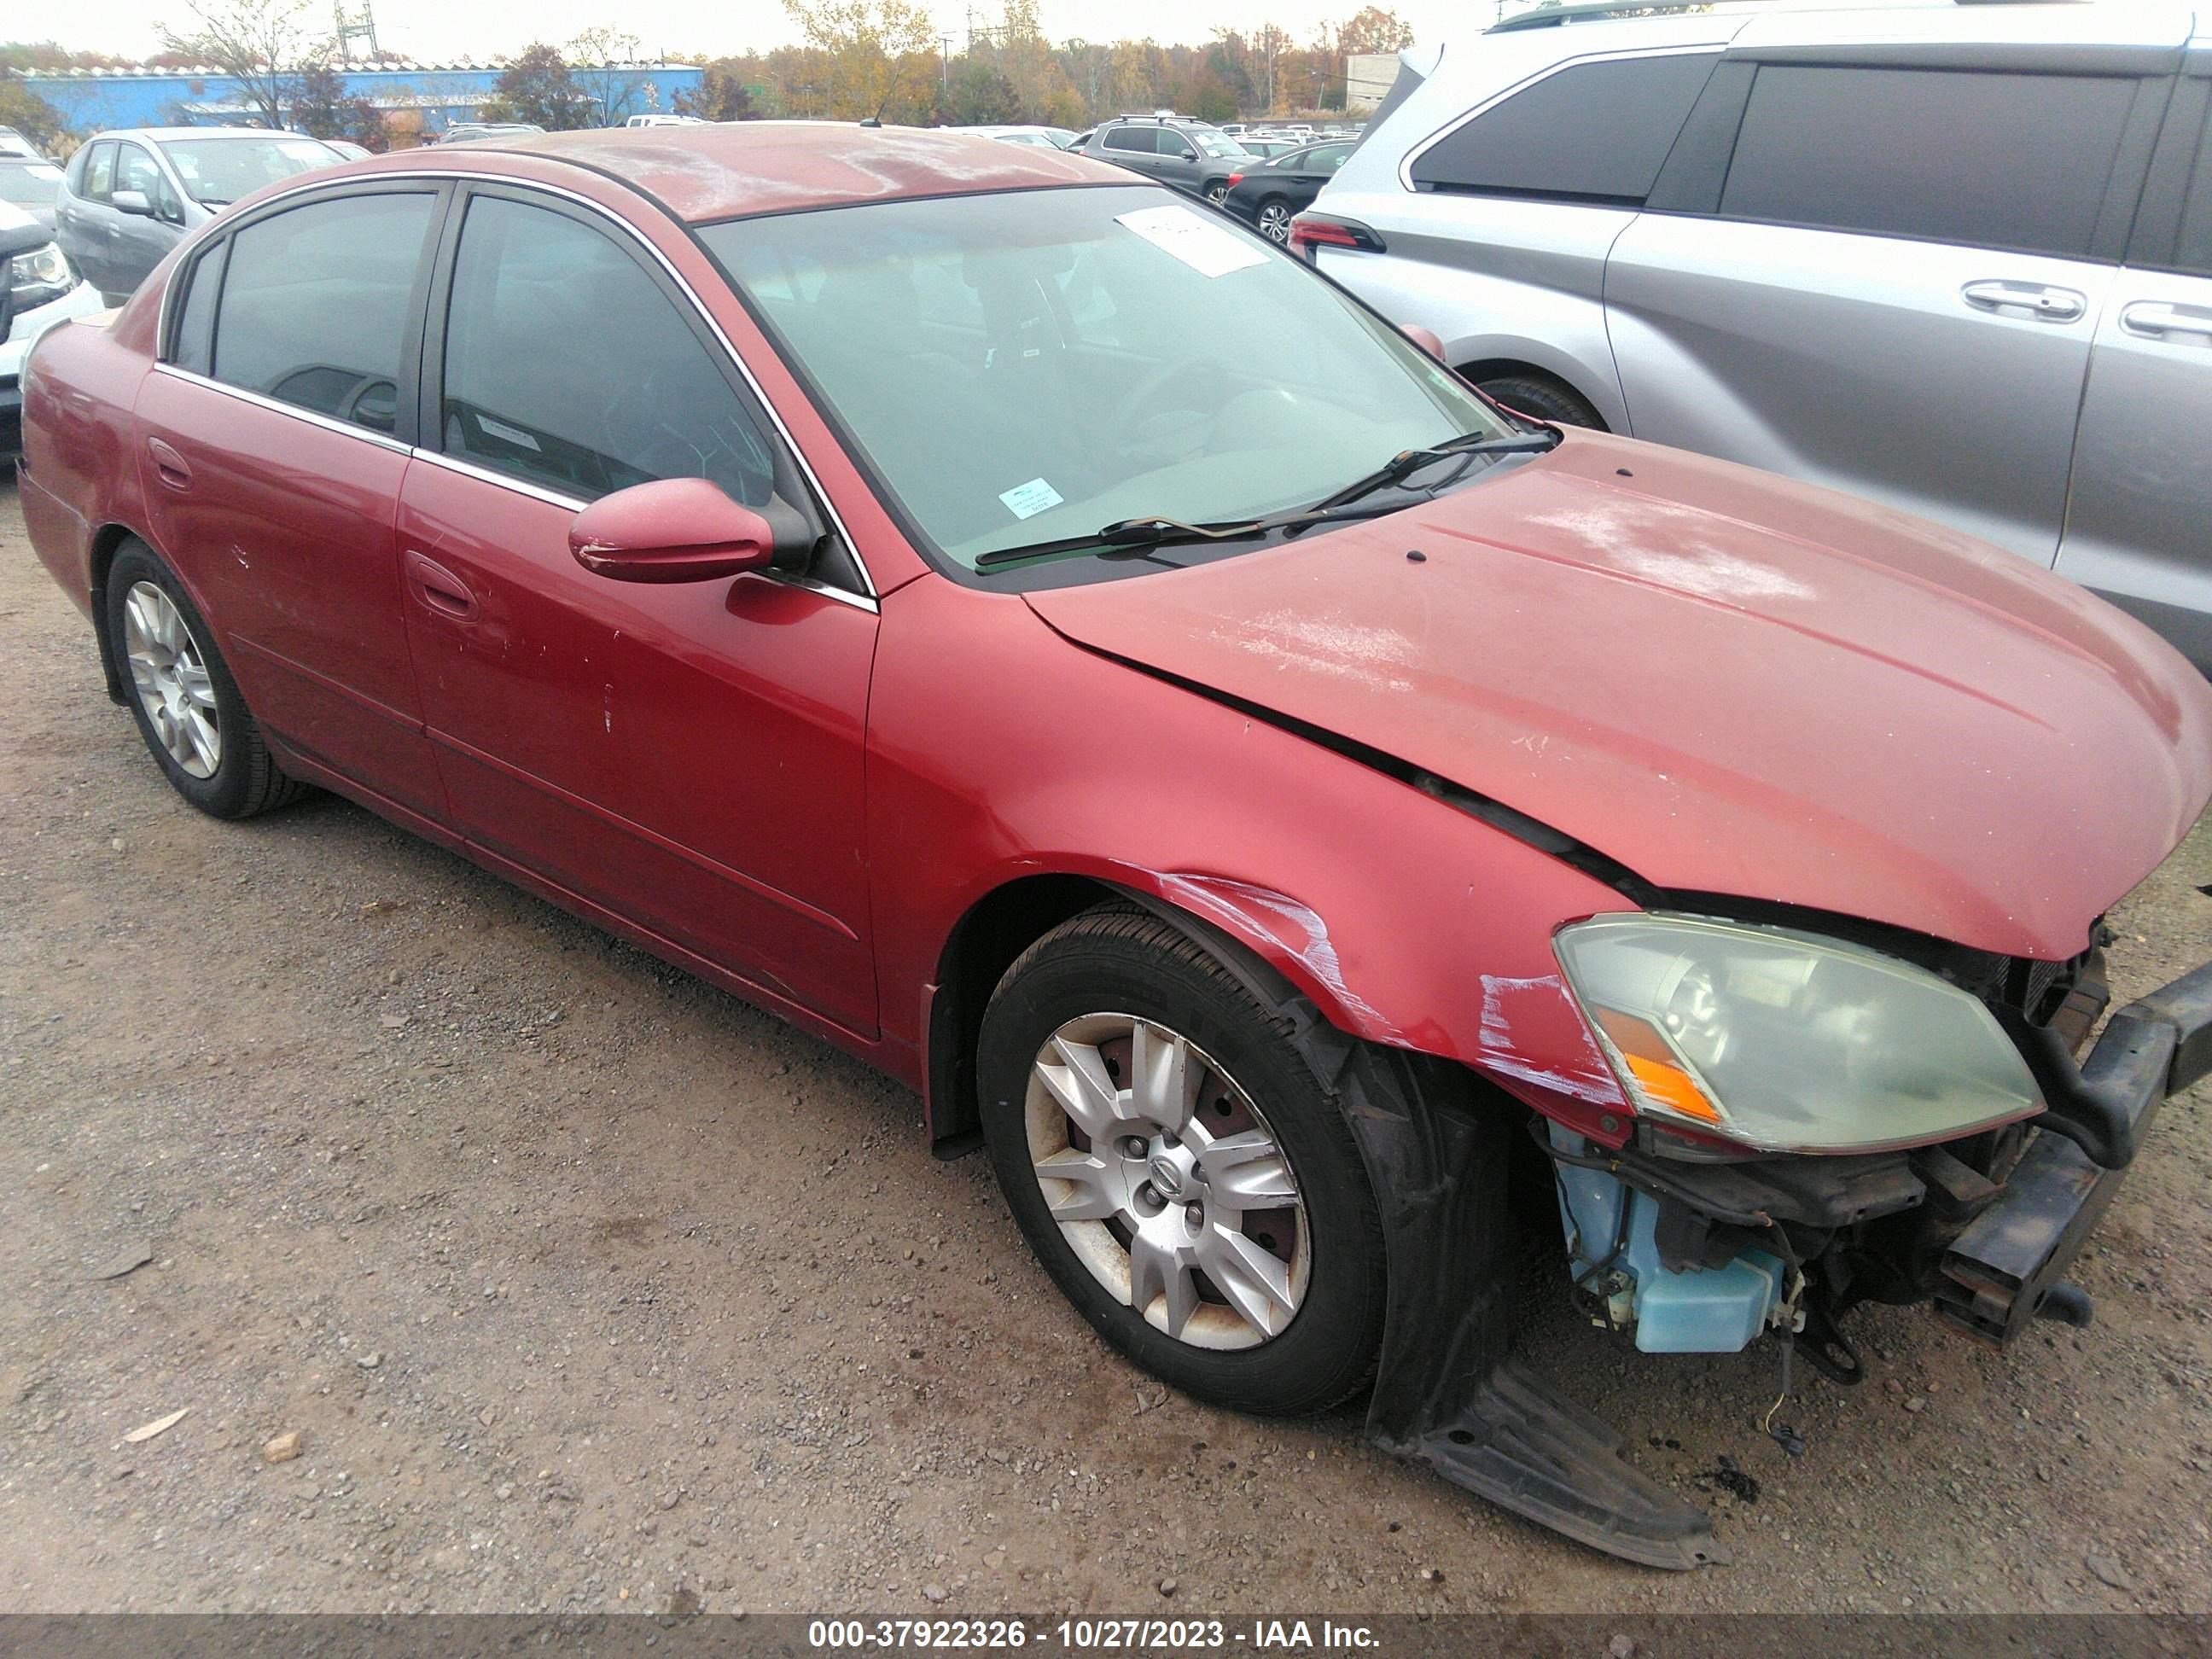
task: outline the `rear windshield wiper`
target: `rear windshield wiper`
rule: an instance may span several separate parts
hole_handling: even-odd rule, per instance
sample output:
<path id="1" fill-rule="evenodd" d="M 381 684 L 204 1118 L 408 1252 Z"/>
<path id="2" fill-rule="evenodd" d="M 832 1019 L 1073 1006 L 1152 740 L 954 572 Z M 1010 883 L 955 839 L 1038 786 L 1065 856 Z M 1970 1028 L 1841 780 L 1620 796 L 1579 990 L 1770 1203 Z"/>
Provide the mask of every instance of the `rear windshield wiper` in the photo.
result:
<path id="1" fill-rule="evenodd" d="M 1558 429 L 1547 428 L 1504 436 L 1473 433 L 1437 445 L 1403 451 L 1378 469 L 1356 480 L 1316 504 L 1312 511 L 1332 510 L 1381 489 L 1398 485 L 1424 467 L 1450 458 L 1543 453 L 1553 448 L 1564 436 Z"/>
<path id="2" fill-rule="evenodd" d="M 1370 519 L 1399 510 L 1398 507 L 1370 506 L 1333 509 L 1304 508 L 1248 520 L 1192 523 L 1158 516 L 1118 521 L 1090 534 L 989 550 L 977 556 L 973 568 L 984 571 L 1060 553 L 1134 551 L 1170 545 L 1243 540 L 1280 531 L 1295 532 L 1322 524 Z"/>

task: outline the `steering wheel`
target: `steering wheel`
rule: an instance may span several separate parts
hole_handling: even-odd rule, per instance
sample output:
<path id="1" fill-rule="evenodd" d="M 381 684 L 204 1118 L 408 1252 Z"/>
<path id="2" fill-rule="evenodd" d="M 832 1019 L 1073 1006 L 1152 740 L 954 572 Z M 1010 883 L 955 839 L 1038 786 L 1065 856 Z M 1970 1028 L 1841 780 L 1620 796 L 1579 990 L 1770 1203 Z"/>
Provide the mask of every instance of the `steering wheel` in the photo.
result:
<path id="1" fill-rule="evenodd" d="M 1164 363 L 1144 377 L 1115 407 L 1108 422 L 1108 431 L 1123 430 L 1146 412 L 1178 409 L 1202 412 L 1218 406 L 1221 388 L 1230 372 L 1217 358 L 1207 356 L 1177 360 Z M 1185 386 L 1201 395 L 1176 401 L 1166 396 L 1170 388 Z"/>

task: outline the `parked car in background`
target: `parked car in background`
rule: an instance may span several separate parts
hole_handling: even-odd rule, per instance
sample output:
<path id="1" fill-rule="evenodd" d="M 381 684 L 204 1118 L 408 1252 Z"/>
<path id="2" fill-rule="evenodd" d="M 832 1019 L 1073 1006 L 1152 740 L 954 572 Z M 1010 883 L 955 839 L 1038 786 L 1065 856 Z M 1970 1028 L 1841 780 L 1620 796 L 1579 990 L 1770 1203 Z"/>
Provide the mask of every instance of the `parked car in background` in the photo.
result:
<path id="1" fill-rule="evenodd" d="M 1126 116 L 1100 124 L 1082 144 L 1080 153 L 1123 167 L 1188 193 L 1218 204 L 1227 192 L 1229 178 L 1254 159 L 1248 151 L 1210 125 L 1178 117 Z"/>
<path id="2" fill-rule="evenodd" d="M 471 122 L 452 124 L 435 137 L 438 143 L 454 143 L 489 139 L 526 137 L 544 133 L 546 129 L 536 123 L 516 123 Z"/>
<path id="3" fill-rule="evenodd" d="M 1850 490 L 1995 542 L 2130 609 L 2212 669 L 2212 18 L 2153 3 L 2132 8 L 1985 5 L 1532 22 L 1407 59 L 1380 121 L 1322 196 L 1299 239 L 1326 271 L 1395 319 L 1433 329 L 1454 364 L 1502 400 L 1541 418 L 1620 430 Z"/>
<path id="4" fill-rule="evenodd" d="M 19 130 L 10 126 L 0 126 L 0 157 L 13 157 L 37 161 L 48 160 L 44 151 Z"/>
<path id="5" fill-rule="evenodd" d="M 631 115 L 620 124 L 623 129 L 637 129 L 706 125 L 702 118 L 665 112 L 649 112 Z"/>
<path id="6" fill-rule="evenodd" d="M 1014 1222 L 1073 1308 L 1133 1362 L 1218 1409 L 1307 1413 L 1362 1397 L 1376 1441 L 1597 1548 L 1678 1569 L 1715 1559 L 1710 1521 L 1552 1382 L 1509 1358 L 1522 1253 L 1508 1174 L 1559 1203 L 1554 1291 L 1644 1352 L 1744 1355 L 1789 1392 L 1791 1354 L 1854 1381 L 1853 1305 L 1921 1302 L 1992 1346 L 2089 1302 L 2063 1279 L 2166 1100 L 2212 1068 L 2212 967 L 2101 1021 L 2108 982 L 2150 966 L 2101 920 L 2183 841 L 2212 794 L 2212 686 L 2147 629 L 2069 584 L 1954 532 L 1768 472 L 1502 411 L 1343 289 L 1187 198 L 1081 156 L 933 133 L 828 124 L 705 125 L 645 145 L 595 131 L 363 162 L 282 185 L 209 225 L 112 319 L 52 331 L 30 358 L 19 497 L 32 548 L 91 623 L 107 690 L 185 802 L 242 819 L 324 785 L 758 1004 L 916 1087 L 936 1151 L 986 1150 Z M 1645 1374 L 1656 1424 L 1767 1389 L 1708 1358 Z M 1986 1457 L 1972 1410 L 1899 1441 L 1935 1481 Z M 842 1107 L 765 1179 L 819 1180 L 870 1128 Z M 1960 1548 L 2004 1526 L 2003 1504 L 1961 1488 Z M 2074 1340 L 2033 1358 L 2038 1398 L 2062 1388 Z M 2160 1294 L 2128 1273 L 2100 1273 L 2108 1295 Z M 934 1224 L 878 1206 L 886 1239 Z M 287 926 L 246 884 L 238 913 Z"/>
<path id="7" fill-rule="evenodd" d="M 365 146 L 349 140 L 337 138 L 328 138 L 320 141 L 343 158 L 348 160 L 363 159 L 374 153 Z"/>
<path id="8" fill-rule="evenodd" d="M 1078 136 L 1068 129 L 1034 125 L 999 125 L 951 127 L 939 130 L 994 138 L 1008 143 L 1064 149 L 1071 147 Z"/>
<path id="9" fill-rule="evenodd" d="M 82 281 L 55 241 L 52 225 L 0 198 L 0 456 L 12 454 L 17 446 L 22 365 L 31 345 L 52 326 L 68 318 L 99 313 L 104 303 L 95 289 Z"/>
<path id="10" fill-rule="evenodd" d="M 1249 171 L 1231 175 L 1221 205 L 1279 245 L 1288 245 L 1292 218 L 1310 204 L 1339 170 L 1353 147 L 1350 141 L 1340 141 L 1295 148 Z"/>
<path id="11" fill-rule="evenodd" d="M 1298 140 L 1248 133 L 1238 137 L 1237 143 L 1250 155 L 1261 160 L 1268 160 L 1304 147 Z"/>
<path id="12" fill-rule="evenodd" d="M 45 160 L 0 155 L 0 201 L 26 212 L 51 232 L 55 227 L 57 198 L 64 175 L 62 168 Z"/>
<path id="13" fill-rule="evenodd" d="M 178 241 L 228 205 L 266 185 L 342 161 L 328 145 L 311 137 L 258 129 L 189 127 L 104 131 L 87 141 L 70 159 L 56 199 L 56 228 L 60 246 L 81 274 L 113 303 L 129 295 Z"/>

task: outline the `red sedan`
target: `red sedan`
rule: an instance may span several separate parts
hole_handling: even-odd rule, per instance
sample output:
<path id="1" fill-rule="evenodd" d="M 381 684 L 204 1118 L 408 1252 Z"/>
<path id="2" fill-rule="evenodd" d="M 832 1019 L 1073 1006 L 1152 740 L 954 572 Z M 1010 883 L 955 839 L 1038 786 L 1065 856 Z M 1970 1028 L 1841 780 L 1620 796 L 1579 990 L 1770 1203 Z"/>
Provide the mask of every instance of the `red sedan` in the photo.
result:
<path id="1" fill-rule="evenodd" d="M 2001 1342 L 2039 1313 L 2087 1316 L 2064 1273 L 2163 1099 L 2212 1064 L 2212 979 L 2193 975 L 2085 1037 L 2105 1006 L 2100 917 L 2175 847 L 2212 793 L 2212 690 L 2152 634 L 2059 580 L 1946 531 L 1777 477 L 1502 411 L 1336 287 L 1231 222 L 1085 158 L 939 133 L 763 124 L 550 137 L 374 159 L 271 187 L 188 240 L 112 319 L 53 330 L 27 366 L 21 499 L 37 552 L 89 617 L 109 683 L 176 790 L 216 817 L 247 817 L 315 786 L 337 792 L 866 1058 L 921 1091 L 938 1152 L 983 1146 L 1045 1269 L 1110 1343 L 1194 1395 L 1255 1412 L 1312 1411 L 1365 1392 L 1376 1437 L 1529 1515 L 1634 1559 L 1686 1566 L 1717 1553 L 1705 1517 L 1619 1460 L 1605 1431 L 1508 1358 L 1508 1173 L 1530 1172 L 1562 1217 L 1568 1287 L 1592 1316 L 1648 1352 L 1760 1352 L 1854 1381 L 1844 1313 L 1860 1300 L 1927 1300 L 1962 1331 Z"/>

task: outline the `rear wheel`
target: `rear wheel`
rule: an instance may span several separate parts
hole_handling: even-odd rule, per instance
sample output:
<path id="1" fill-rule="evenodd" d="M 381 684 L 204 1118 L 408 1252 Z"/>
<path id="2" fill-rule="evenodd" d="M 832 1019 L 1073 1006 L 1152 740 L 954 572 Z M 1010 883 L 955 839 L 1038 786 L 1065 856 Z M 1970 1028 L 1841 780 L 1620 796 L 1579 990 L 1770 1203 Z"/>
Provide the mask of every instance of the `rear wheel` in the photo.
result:
<path id="1" fill-rule="evenodd" d="M 1288 245 L 1293 211 L 1281 198 L 1272 198 L 1261 204 L 1257 215 L 1257 228 L 1262 235 L 1279 245 Z"/>
<path id="2" fill-rule="evenodd" d="M 191 805 L 220 818 L 242 818 L 289 803 L 306 790 L 276 767 L 207 626 L 177 580 L 143 543 L 126 542 L 109 569 L 106 586 L 106 627 L 114 657 L 131 680 L 130 706 L 143 738 L 173 787 Z"/>
<path id="3" fill-rule="evenodd" d="M 1105 1338 L 1143 1368 L 1207 1402 L 1247 1412 L 1291 1413 L 1324 1409 L 1358 1392 L 1370 1377 L 1382 1322 L 1385 1273 L 1379 1218 L 1358 1149 L 1340 1111 L 1271 1011 L 1202 950 L 1162 921 L 1141 912 L 1107 908 L 1075 918 L 1034 945 L 1005 975 L 985 1015 L 978 1058 L 984 1133 L 997 1176 L 1022 1231 L 1060 1289 Z"/>
<path id="4" fill-rule="evenodd" d="M 1604 422 L 1590 404 L 1565 385 L 1547 376 L 1522 374 L 1493 377 L 1477 382 L 1480 390 L 1493 400 L 1508 408 L 1551 423 L 1606 430 Z"/>
<path id="5" fill-rule="evenodd" d="M 1203 190 L 1204 199 L 1211 204 L 1218 205 L 1224 202 L 1228 193 L 1229 186 L 1226 179 L 1214 179 L 1207 182 Z"/>

